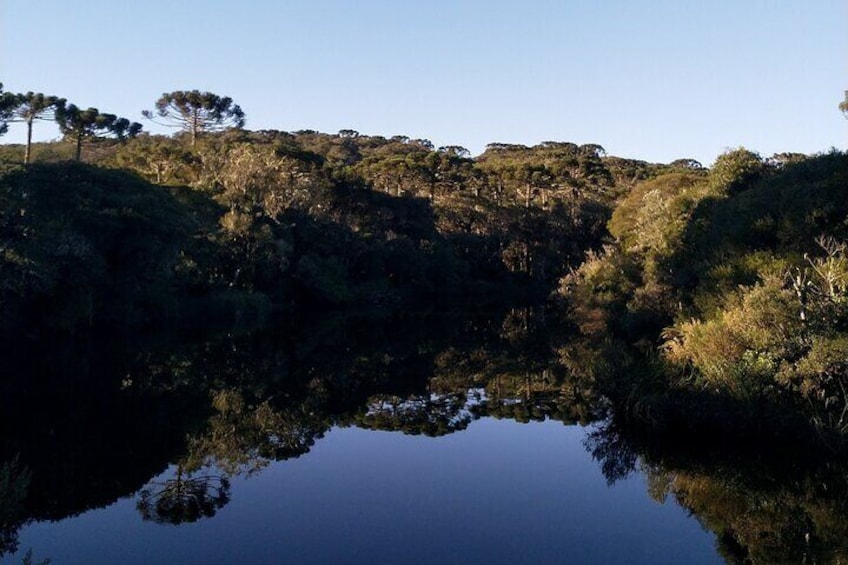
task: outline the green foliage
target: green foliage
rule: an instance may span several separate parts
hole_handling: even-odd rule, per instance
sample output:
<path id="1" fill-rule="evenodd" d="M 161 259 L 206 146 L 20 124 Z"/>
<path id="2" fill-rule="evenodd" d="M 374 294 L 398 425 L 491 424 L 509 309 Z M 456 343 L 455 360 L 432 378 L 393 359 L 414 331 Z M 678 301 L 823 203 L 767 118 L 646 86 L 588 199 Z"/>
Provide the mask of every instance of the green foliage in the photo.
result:
<path id="1" fill-rule="evenodd" d="M 792 292 L 784 287 L 781 279 L 771 278 L 742 292 L 738 304 L 733 302 L 720 311 L 715 318 L 705 322 L 693 321 L 680 324 L 676 330 L 679 334 L 665 343 L 667 357 L 672 363 L 689 364 L 696 370 L 700 386 L 716 390 L 726 390 L 737 396 L 744 397 L 766 393 L 774 384 L 774 376 L 783 361 L 796 359 L 802 350 L 803 323 L 800 316 L 800 308 Z"/>
<path id="2" fill-rule="evenodd" d="M 543 292 L 581 258 L 586 249 L 599 246 L 616 192 L 618 168 L 651 169 L 645 164 L 607 166 L 602 147 L 549 141 L 532 148 L 493 149 L 481 158 L 471 160 L 466 149 L 450 145 L 436 149 L 428 141 L 397 136 L 390 139 L 344 130 L 337 135 L 312 132 L 252 132 L 227 128 L 240 118 L 222 108 L 197 109 L 205 103 L 191 93 L 172 93 L 160 100 L 161 109 L 185 128 L 194 120 L 209 134 L 197 138 L 189 149 L 177 138 L 143 135 L 114 144 L 97 141 L 85 159 L 103 166 L 132 171 L 179 194 L 186 212 L 200 223 L 191 246 L 181 254 L 176 268 L 181 291 L 195 295 L 234 289 L 265 294 L 276 304 L 291 303 L 297 295 L 329 304 L 396 303 L 419 296 L 449 299 L 476 288 L 478 297 L 507 295 L 520 285 Z M 68 134 L 77 141 L 75 156 L 81 158 L 82 141 L 109 131 L 107 115 L 68 106 L 57 113 Z M 47 143 L 33 147 L 33 161 L 67 158 L 70 147 Z"/>
<path id="3" fill-rule="evenodd" d="M 753 286 L 764 277 L 781 277 L 790 270 L 795 262 L 795 258 L 777 255 L 774 251 L 764 250 L 738 254 L 734 253 L 722 254 L 703 266 L 703 272 L 699 273 L 699 282 L 696 293 L 692 297 L 692 311 L 699 313 L 707 319 L 723 307 L 728 297 L 736 294 L 740 286 Z"/>
<path id="4" fill-rule="evenodd" d="M 622 328 L 621 324 L 628 318 L 627 304 L 639 284 L 639 265 L 629 256 L 608 247 L 601 253 L 589 253 L 581 266 L 562 279 L 560 283 L 559 294 L 565 298 L 570 317 L 583 335 L 598 337 Z"/>
<path id="5" fill-rule="evenodd" d="M 56 107 L 55 116 L 61 131 L 66 137 L 75 143 L 75 160 L 81 161 L 82 142 L 87 139 L 93 139 L 103 135 L 111 135 L 121 141 L 137 136 L 142 128 L 141 124 L 117 116 L 113 114 L 103 113 L 95 108 L 82 109 L 73 104 L 67 106 L 61 105 Z"/>
<path id="6" fill-rule="evenodd" d="M 126 143 L 119 146 L 113 158 L 115 167 L 135 172 L 149 181 L 157 184 L 172 185 L 189 184 L 193 178 L 192 169 L 195 157 L 181 146 L 169 138 L 144 134 Z"/>
<path id="7" fill-rule="evenodd" d="M 8 122 L 13 116 L 18 103 L 17 97 L 13 93 L 3 92 L 3 86 L 0 82 L 0 137 L 8 131 Z"/>
<path id="8" fill-rule="evenodd" d="M 24 122 L 27 127 L 27 140 L 24 161 L 25 166 L 31 162 L 31 143 L 33 124 L 36 120 L 52 120 L 56 118 L 57 112 L 64 108 L 67 100 L 54 96 L 50 96 L 40 93 L 26 92 L 28 93 L 13 95 L 11 102 L 14 107 L 10 121 Z"/>
<path id="9" fill-rule="evenodd" d="M 568 301 L 573 316 L 582 332 L 590 336 L 604 330 L 626 335 L 634 341 L 653 339 L 652 335 L 675 315 L 681 302 L 678 285 L 680 273 L 674 259 L 683 249 L 683 238 L 694 210 L 709 191 L 702 174 L 690 172 L 670 172 L 639 183 L 617 205 L 608 224 L 610 234 L 616 238 L 617 246 L 608 248 L 603 255 L 590 254 L 579 269 L 562 281 L 559 292 Z"/>
<path id="10" fill-rule="evenodd" d="M 848 160 L 843 153 L 834 152 L 813 157 L 783 167 L 777 172 L 759 182 L 755 182 L 735 197 L 705 202 L 695 218 L 699 231 L 692 230 L 690 237 L 702 256 L 709 257 L 710 252 L 747 252 L 753 249 L 781 249 L 799 252 L 809 251 L 815 247 L 815 239 L 824 234 L 842 238 L 845 233 L 844 217 L 848 210 Z"/>
<path id="11" fill-rule="evenodd" d="M 30 323 L 69 329 L 101 321 L 137 321 L 155 313 L 154 305 L 162 306 L 173 278 L 173 266 L 193 224 L 174 199 L 166 192 L 125 173 L 97 169 L 85 165 L 61 165 L 40 165 L 0 178 L 0 227 L 3 237 L 0 271 L 0 304 L 6 316 L 2 324 L 7 331 L 29 319 Z"/>
<path id="12" fill-rule="evenodd" d="M 761 155 L 741 147 L 737 149 L 727 151 L 718 157 L 710 170 L 709 176 L 710 184 L 714 191 L 718 193 L 731 195 L 739 192 L 767 174 L 769 166 L 762 160 Z"/>
<path id="13" fill-rule="evenodd" d="M 815 252 L 813 242 L 822 233 L 844 236 L 848 179 L 845 155 L 834 153 L 805 159 L 793 158 L 766 177 L 747 177 L 747 185 L 737 178 L 736 193 L 715 192 L 714 180 L 718 174 L 711 171 L 710 180 L 693 173 L 670 173 L 639 184 L 616 208 L 609 225 L 610 231 L 618 240 L 618 252 L 632 255 L 632 260 L 641 266 L 641 271 L 632 283 L 628 315 L 654 320 L 653 327 L 667 324 L 676 316 L 709 316 L 721 306 L 725 296 L 734 293 L 739 285 L 752 285 L 764 275 L 782 275 L 806 252 Z M 723 167 L 743 156 L 749 162 L 759 162 L 746 152 L 735 151 L 726 155 Z"/>
<path id="14" fill-rule="evenodd" d="M 697 308 L 693 313 L 708 316 L 725 292 L 732 291 L 737 285 L 751 285 L 760 273 L 782 273 L 798 262 L 805 253 L 817 254 L 816 240 L 822 235 L 844 239 L 848 234 L 844 220 L 848 212 L 848 160 L 844 154 L 834 152 L 801 160 L 785 165 L 732 197 L 703 199 L 695 210 L 683 236 L 684 243 L 674 262 Z"/>
<path id="15" fill-rule="evenodd" d="M 845 246 L 848 193 L 848 158 L 838 151 L 809 157 L 782 153 L 766 161 L 750 151 L 739 149 L 721 155 L 708 175 L 695 169 L 661 174 L 637 184 L 617 205 L 608 226 L 617 243 L 600 255 L 590 254 L 580 267 L 563 279 L 558 294 L 579 332 L 596 340 L 625 340 L 640 348 L 662 342 L 662 357 L 651 362 L 658 370 L 616 377 L 603 383 L 609 395 L 623 403 L 625 412 L 653 422 L 686 420 L 685 412 L 697 409 L 717 416 L 703 419 L 717 424 L 720 414 L 743 425 L 759 425 L 742 414 L 761 413 L 770 424 L 803 416 L 828 438 L 848 432 L 848 386 L 841 358 L 848 321 L 848 265 Z"/>
<path id="16" fill-rule="evenodd" d="M 664 256 L 670 255 L 681 243 L 680 239 L 694 207 L 706 193 L 706 186 L 702 175 L 690 173 L 669 173 L 638 184 L 616 207 L 609 222 L 609 232 L 619 240 L 626 251 Z"/>
<path id="17" fill-rule="evenodd" d="M 829 240 L 821 240 L 823 256 L 807 259 L 807 265 L 788 272 L 786 277 L 765 274 L 762 282 L 739 291 L 738 298 L 733 298 L 711 319 L 705 321 L 695 320 L 679 324 L 669 334 L 670 339 L 666 343 L 666 358 L 675 365 L 687 365 L 694 369 L 695 382 L 705 387 L 724 391 L 741 398 L 788 393 L 806 401 L 810 420 L 825 431 L 848 432 L 848 365 L 844 364 L 848 323 L 848 258 L 845 245 Z"/>
<path id="18" fill-rule="evenodd" d="M 197 90 L 190 91 L 176 91 L 169 93 L 164 93 L 155 103 L 157 115 L 168 123 L 177 127 L 190 134 L 192 146 L 196 145 L 198 134 L 205 132 L 217 131 L 231 127 L 240 128 L 244 126 L 245 120 L 245 115 L 242 109 L 229 97 L 216 95 L 210 92 L 201 92 Z M 147 118 L 153 120 L 153 114 L 149 111 L 144 111 L 143 115 Z"/>

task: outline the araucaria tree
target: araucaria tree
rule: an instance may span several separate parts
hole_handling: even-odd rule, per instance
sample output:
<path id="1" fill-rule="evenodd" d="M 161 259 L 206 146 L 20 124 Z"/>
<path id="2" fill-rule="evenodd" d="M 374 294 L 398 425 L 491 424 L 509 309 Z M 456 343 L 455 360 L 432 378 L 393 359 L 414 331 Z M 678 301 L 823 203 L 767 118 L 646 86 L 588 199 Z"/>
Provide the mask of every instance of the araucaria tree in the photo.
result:
<path id="1" fill-rule="evenodd" d="M 0 135 L 3 135 L 8 129 L 8 123 L 7 123 L 12 116 L 16 103 L 16 98 L 14 94 L 10 93 L 3 93 L 3 84 L 0 82 Z"/>
<path id="2" fill-rule="evenodd" d="M 56 111 L 66 103 L 65 99 L 54 96 L 47 96 L 42 93 L 27 92 L 26 94 L 11 95 L 14 101 L 14 107 L 10 121 L 15 122 L 24 122 L 27 126 L 27 140 L 24 161 L 25 165 L 29 164 L 31 157 L 32 130 L 34 121 L 39 120 L 55 120 Z"/>
<path id="3" fill-rule="evenodd" d="M 208 92 L 201 92 L 197 90 L 190 91 L 176 91 L 169 93 L 164 93 L 156 102 L 156 115 L 164 119 L 168 126 L 178 127 L 184 131 L 190 133 L 192 146 L 196 144 L 198 134 L 203 132 L 218 131 L 232 127 L 239 128 L 243 127 L 245 122 L 245 115 L 241 108 L 229 97 L 224 97 Z M 144 110 L 143 115 L 149 119 L 154 120 L 153 112 Z"/>
<path id="4" fill-rule="evenodd" d="M 120 118 L 113 114 L 102 113 L 96 108 L 81 109 L 73 104 L 56 108 L 56 119 L 63 134 L 76 143 L 75 157 L 77 161 L 81 160 L 81 151 L 83 139 L 102 135 L 111 135 L 120 140 L 136 136 L 140 133 L 142 126 L 136 122 L 131 122 L 125 118 Z"/>

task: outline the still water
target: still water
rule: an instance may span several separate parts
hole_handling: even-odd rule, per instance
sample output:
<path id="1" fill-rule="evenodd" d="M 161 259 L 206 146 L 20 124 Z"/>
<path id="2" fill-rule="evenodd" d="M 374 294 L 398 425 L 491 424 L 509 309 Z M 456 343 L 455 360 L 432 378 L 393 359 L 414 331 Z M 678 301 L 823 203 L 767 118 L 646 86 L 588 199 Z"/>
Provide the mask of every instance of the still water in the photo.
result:
<path id="1" fill-rule="evenodd" d="M 439 438 L 335 427 L 302 458 L 272 464 L 250 477 L 237 477 L 232 482 L 231 501 L 212 517 L 175 527 L 142 520 L 136 508 L 137 497 L 127 497 L 110 506 L 55 523 L 35 523 L 21 532 L 20 548 L 33 548 L 36 557 L 50 556 L 54 563 L 473 563 L 718 563 L 713 536 L 672 500 L 660 505 L 648 497 L 644 476 L 638 474 L 610 486 L 585 446 L 586 429 L 551 421 L 520 424 L 513 421 L 483 419 L 462 432 Z M 151 482 L 160 484 L 175 471 L 171 469 Z"/>
<path id="2" fill-rule="evenodd" d="M 723 450 L 733 442 L 667 444 L 632 434 L 612 420 L 576 354 L 587 349 L 553 333 L 539 314 L 518 310 L 484 317 L 417 317 L 388 320 L 354 317 L 293 322 L 287 326 L 188 336 L 106 337 L 51 344 L 0 344 L 6 369 L 0 387 L 0 562 L 5 563 L 251 563 L 714 563 L 841 562 L 848 546 L 848 469 L 840 461 L 812 460 L 785 451 L 770 455 L 756 450 Z"/>

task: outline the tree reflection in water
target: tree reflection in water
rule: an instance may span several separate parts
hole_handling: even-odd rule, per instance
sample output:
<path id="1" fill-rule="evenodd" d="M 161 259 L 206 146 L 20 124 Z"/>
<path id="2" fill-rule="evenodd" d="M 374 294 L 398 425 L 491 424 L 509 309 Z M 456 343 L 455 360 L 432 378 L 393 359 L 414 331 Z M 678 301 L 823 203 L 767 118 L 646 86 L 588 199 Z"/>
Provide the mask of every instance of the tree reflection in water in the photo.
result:
<path id="1" fill-rule="evenodd" d="M 844 563 L 848 557 L 848 464 L 819 453 L 787 450 L 785 445 L 761 444 L 755 449 L 750 446 L 730 447 L 726 441 L 714 438 L 684 437 L 658 439 L 635 433 L 613 421 L 607 421 L 588 436 L 586 446 L 599 463 L 610 485 L 637 470 L 645 475 L 650 497 L 662 504 L 670 497 L 687 510 L 707 529 L 715 534 L 718 552 L 729 563 Z"/>
<path id="2" fill-rule="evenodd" d="M 330 428 L 350 426 L 432 436 L 461 432 L 479 418 L 493 417 L 521 422 L 555 420 L 567 425 L 605 421 L 608 406 L 596 384 L 600 359 L 592 348 L 551 333 L 542 315 L 530 309 L 516 309 L 499 318 L 401 319 L 377 323 L 360 319 L 322 320 L 318 325 L 247 334 L 228 333 L 206 341 L 117 348 L 109 344 L 110 357 L 100 357 L 97 348 L 87 358 L 76 349 L 54 358 L 18 359 L 24 379 L 3 381 L 1 461 L 12 461 L 20 453 L 19 463 L 3 465 L 0 553 L 15 551 L 18 529 L 31 521 L 62 519 L 134 494 L 142 519 L 175 525 L 212 517 L 230 501 L 230 479 L 255 474 L 270 463 L 303 456 Z M 829 562 L 848 559 L 848 467 L 842 459 L 759 443 L 732 450 L 723 438 L 712 442 L 691 436 L 667 442 L 651 434 L 638 434 L 620 419 L 610 418 L 590 431 L 585 444 L 611 484 L 637 471 L 645 474 L 651 496 L 660 503 L 671 496 L 715 534 L 721 554 L 734 563 Z M 56 390 L 46 397 L 37 390 Z M 20 488 L 29 476 L 29 489 Z"/>
<path id="3" fill-rule="evenodd" d="M 272 461 L 278 461 L 297 457 L 308 452 L 316 440 L 322 436 L 325 430 L 325 423 L 300 407 L 274 408 L 267 399 L 255 405 L 248 404 L 239 390 L 227 389 L 212 393 L 212 402 L 215 412 L 209 419 L 205 433 L 190 437 L 184 463 L 190 471 L 206 466 L 213 466 L 230 475 L 255 473 Z"/>
<path id="4" fill-rule="evenodd" d="M 17 457 L 0 465 L 0 556 L 17 551 L 18 543 L 18 531 L 26 520 L 25 509 L 23 503 L 27 495 L 30 483 L 30 473 L 26 468 L 22 468 Z"/>
<path id="5" fill-rule="evenodd" d="M 208 518 L 214 516 L 218 510 L 230 501 L 230 479 L 222 474 L 186 474 L 180 465 L 173 479 L 152 482 L 139 492 L 137 504 L 138 510 L 144 520 L 151 520 L 158 523 L 175 525 L 194 522 L 201 518 Z"/>

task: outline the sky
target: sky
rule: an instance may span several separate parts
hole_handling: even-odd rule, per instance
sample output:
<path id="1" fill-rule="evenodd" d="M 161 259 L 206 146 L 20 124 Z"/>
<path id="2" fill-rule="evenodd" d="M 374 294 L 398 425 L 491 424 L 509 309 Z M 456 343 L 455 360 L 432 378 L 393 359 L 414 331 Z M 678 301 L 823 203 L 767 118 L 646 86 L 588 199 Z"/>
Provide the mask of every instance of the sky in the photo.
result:
<path id="1" fill-rule="evenodd" d="M 0 79 L 6 91 L 56 94 L 76 104 L 138 120 L 155 133 L 171 133 L 141 118 L 163 92 L 198 89 L 232 97 L 246 112 L 248 129 L 313 130 L 330 132 L 351 128 L 365 134 L 429 139 L 436 145 L 462 145 L 478 155 L 490 141 L 532 145 L 546 140 L 601 144 L 609 154 L 658 162 L 691 157 L 709 166 L 723 150 L 743 146 L 767 156 L 786 151 L 810 153 L 848 146 L 848 122 L 837 107 L 848 87 L 848 2 L 841 0 L 251 0 L 116 1 L 0 0 Z M 38 124 L 37 139 L 55 139 L 60 135 L 53 124 Z M 22 142 L 23 127 L 15 123 L 1 143 Z"/>

